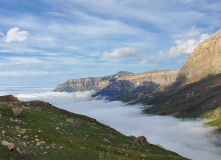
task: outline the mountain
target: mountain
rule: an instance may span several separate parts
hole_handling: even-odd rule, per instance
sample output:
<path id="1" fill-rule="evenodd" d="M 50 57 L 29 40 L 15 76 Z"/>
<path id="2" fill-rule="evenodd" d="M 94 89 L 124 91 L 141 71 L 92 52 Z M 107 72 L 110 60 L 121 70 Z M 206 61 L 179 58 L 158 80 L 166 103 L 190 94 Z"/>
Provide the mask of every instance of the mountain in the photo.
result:
<path id="1" fill-rule="evenodd" d="M 162 90 L 158 90 L 157 92 L 152 92 L 152 93 L 144 91 L 139 93 L 119 96 L 114 99 L 132 103 L 133 104 L 141 103 L 145 105 L 149 105 L 153 106 L 144 110 L 144 112 L 149 114 L 170 115 L 178 117 L 189 117 L 194 118 L 198 117 L 211 118 L 215 120 L 207 124 L 218 126 L 221 130 L 221 118 L 220 114 L 221 98 L 221 30 L 219 30 L 208 38 L 208 39 L 198 45 L 190 56 L 180 70 L 178 74 L 177 79 L 172 85 L 166 87 Z"/>
<path id="2" fill-rule="evenodd" d="M 103 77 L 91 78 L 72 79 L 67 81 L 63 84 L 58 85 L 54 90 L 56 92 L 68 92 L 83 91 L 96 90 L 98 95 L 113 97 L 123 94 L 133 93 L 142 91 L 147 90 L 153 90 L 159 87 L 166 86 L 174 82 L 176 79 L 179 69 L 175 70 L 157 70 L 135 74 L 130 72 L 122 71 L 119 72 L 113 75 Z"/>
<path id="3" fill-rule="evenodd" d="M 220 107 L 221 105 L 221 74 L 216 74 L 218 75 L 209 76 L 198 81 L 172 90 L 172 89 L 160 92 L 154 94 L 153 93 L 151 97 L 138 100 L 137 102 L 147 105 L 155 105 L 145 110 L 146 113 L 153 114 L 166 115 L 170 115 L 178 117 L 185 117 L 194 118 L 202 116 L 203 114 L 216 109 Z"/>
<path id="4" fill-rule="evenodd" d="M 221 72 L 220 74 L 209 76 L 198 81 L 176 88 L 172 87 L 168 89 L 158 92 L 146 94 L 144 92 L 127 95 L 123 95 L 115 98 L 114 100 L 119 100 L 127 102 L 131 104 L 135 104 L 140 103 L 148 107 L 142 112 L 149 114 L 165 115 L 169 115 L 174 116 L 180 118 L 208 118 L 213 120 L 207 124 L 218 127 L 221 132 Z"/>
<path id="5" fill-rule="evenodd" d="M 0 120 L 1 124 L 0 129 L 0 159 L 4 160 L 8 159 L 13 160 L 43 160 L 54 159 L 77 160 L 120 159 L 128 160 L 135 159 L 143 159 L 145 160 L 150 159 L 159 160 L 163 159 L 168 160 L 186 160 L 186 159 L 173 152 L 166 150 L 159 146 L 148 143 L 148 142 L 144 136 L 137 137 L 129 136 L 129 137 L 122 134 L 110 127 L 100 123 L 95 119 L 69 112 L 55 107 L 48 103 L 41 101 L 19 101 L 15 96 L 9 95 L 11 96 L 0 96 Z"/>
<path id="6" fill-rule="evenodd" d="M 209 75 L 214 75 L 220 73 L 221 73 L 221 30 L 219 30 L 197 46 L 194 50 L 192 54 L 187 58 L 186 62 L 182 67 L 178 75 L 177 79 L 183 79 L 184 82 L 185 80 L 185 84 L 195 82 Z"/>

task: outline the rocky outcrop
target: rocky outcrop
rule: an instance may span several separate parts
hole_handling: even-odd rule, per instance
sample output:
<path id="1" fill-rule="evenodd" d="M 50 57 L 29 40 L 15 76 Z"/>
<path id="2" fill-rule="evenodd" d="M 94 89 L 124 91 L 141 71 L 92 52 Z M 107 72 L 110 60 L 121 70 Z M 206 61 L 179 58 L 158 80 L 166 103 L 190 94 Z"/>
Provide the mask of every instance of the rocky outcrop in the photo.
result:
<path id="1" fill-rule="evenodd" d="M 146 137 L 142 136 L 137 137 L 134 141 L 136 142 L 134 143 L 136 143 L 143 146 L 149 147 L 150 145 L 151 144 L 147 141 Z"/>
<path id="2" fill-rule="evenodd" d="M 66 122 L 68 122 L 72 124 L 73 126 L 73 128 L 78 128 L 82 125 L 81 124 L 77 119 L 71 118 L 70 119 L 66 119 Z"/>
<path id="3" fill-rule="evenodd" d="M 186 62 L 181 69 L 178 75 L 177 79 L 180 80 L 184 81 L 184 84 L 195 82 L 201 79 L 210 75 L 214 75 L 220 73 L 221 73 L 221 30 L 219 30 L 197 46 L 189 58 L 187 58 Z"/>
<path id="4" fill-rule="evenodd" d="M 58 85 L 54 91 L 65 92 L 85 91 L 92 90 L 96 90 L 99 94 L 109 96 L 109 95 L 114 96 L 119 96 L 117 95 L 132 93 L 141 91 L 146 90 L 152 90 L 161 86 L 165 86 L 170 84 L 174 82 L 176 79 L 179 69 L 175 70 L 156 70 L 148 72 L 144 72 L 136 74 L 130 72 L 122 71 L 110 76 L 94 78 L 89 78 L 75 79 L 69 80 L 67 81 L 63 84 Z"/>
<path id="5" fill-rule="evenodd" d="M 18 102 L 19 101 L 17 97 L 15 97 L 12 95 L 4 95 L 6 96 L 1 96 L 0 99 L 1 102 L 4 102 L 2 101 L 7 102 Z"/>
<path id="6" fill-rule="evenodd" d="M 23 115 L 23 108 L 15 108 L 14 107 L 13 112 L 16 117 L 22 117 Z"/>

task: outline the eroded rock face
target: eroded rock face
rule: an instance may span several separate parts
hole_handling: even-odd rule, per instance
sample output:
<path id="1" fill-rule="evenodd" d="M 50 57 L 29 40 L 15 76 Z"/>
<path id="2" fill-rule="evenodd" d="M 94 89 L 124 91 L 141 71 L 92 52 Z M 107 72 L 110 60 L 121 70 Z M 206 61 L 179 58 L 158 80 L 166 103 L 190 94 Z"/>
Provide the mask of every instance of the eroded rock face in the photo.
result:
<path id="1" fill-rule="evenodd" d="M 175 70 L 156 70 L 148 72 L 144 72 L 136 74 L 128 72 L 122 71 L 114 75 L 104 77 L 92 78 L 73 79 L 67 81 L 63 84 L 58 85 L 54 91 L 56 91 L 63 92 L 63 91 L 67 92 L 84 91 L 95 90 L 101 93 L 102 94 L 118 96 L 118 95 L 141 91 L 146 90 L 151 90 L 161 86 L 165 86 L 170 84 L 174 82 L 176 79 L 179 69 Z"/>
<path id="2" fill-rule="evenodd" d="M 178 80 L 183 79 L 184 83 L 186 84 L 198 81 L 199 80 L 210 75 L 214 75 L 220 73 L 221 73 L 221 30 L 219 30 L 197 46 L 192 53 L 189 58 L 187 58 L 186 62 L 181 69 L 179 73 L 177 78 Z"/>

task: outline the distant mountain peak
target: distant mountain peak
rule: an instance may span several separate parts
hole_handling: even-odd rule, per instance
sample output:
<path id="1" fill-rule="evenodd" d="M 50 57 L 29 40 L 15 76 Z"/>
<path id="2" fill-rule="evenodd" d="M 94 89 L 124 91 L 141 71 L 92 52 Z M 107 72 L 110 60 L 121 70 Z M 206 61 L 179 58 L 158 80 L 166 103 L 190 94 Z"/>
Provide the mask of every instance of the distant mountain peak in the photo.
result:
<path id="1" fill-rule="evenodd" d="M 115 74 L 116 75 L 121 75 L 130 74 L 134 74 L 134 73 L 127 71 L 120 71 Z"/>

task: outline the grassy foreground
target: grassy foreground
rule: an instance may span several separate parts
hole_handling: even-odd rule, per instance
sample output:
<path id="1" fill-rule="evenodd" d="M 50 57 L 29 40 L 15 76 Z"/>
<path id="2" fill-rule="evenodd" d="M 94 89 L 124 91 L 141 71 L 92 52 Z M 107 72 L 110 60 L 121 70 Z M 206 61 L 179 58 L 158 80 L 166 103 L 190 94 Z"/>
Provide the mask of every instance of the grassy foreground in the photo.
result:
<path id="1" fill-rule="evenodd" d="M 33 159 L 45 160 L 54 159 L 59 160 L 63 159 L 68 160 L 136 160 L 142 159 L 149 160 L 184 160 L 186 159 L 173 152 L 164 149 L 158 146 L 150 144 L 148 147 L 140 145 L 134 141 L 136 137 L 128 137 L 109 127 L 98 122 L 94 119 L 85 116 L 72 113 L 55 107 L 42 101 L 31 101 L 27 102 L 19 101 L 13 96 L 2 96 L 0 99 L 0 142 L 5 141 L 16 144 L 14 145 L 22 150 L 26 149 L 35 153 L 37 156 L 24 154 L 20 154 L 16 151 L 11 151 L 7 148 L 1 145 L 0 146 L 0 159 L 5 160 L 28 160 Z M 15 117 L 12 108 L 23 108 L 23 117 Z M 77 121 L 77 125 L 73 125 L 65 120 L 73 118 Z"/>

